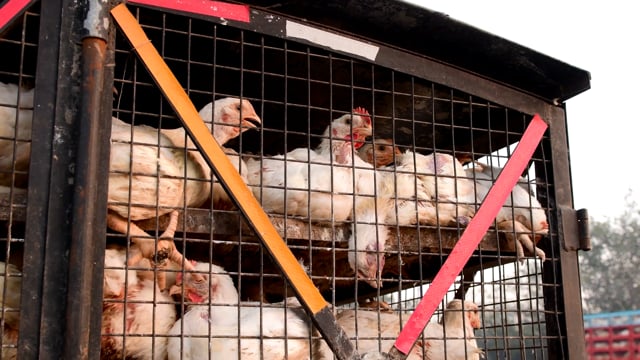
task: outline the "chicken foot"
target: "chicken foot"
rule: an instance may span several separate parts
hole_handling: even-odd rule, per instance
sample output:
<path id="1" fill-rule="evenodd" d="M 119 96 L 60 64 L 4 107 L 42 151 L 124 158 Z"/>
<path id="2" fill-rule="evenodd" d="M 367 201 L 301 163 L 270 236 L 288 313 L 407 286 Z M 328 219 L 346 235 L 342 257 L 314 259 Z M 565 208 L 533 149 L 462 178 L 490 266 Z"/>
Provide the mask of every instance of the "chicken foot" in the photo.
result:
<path id="1" fill-rule="evenodd" d="M 194 266 L 191 262 L 186 260 L 182 254 L 177 249 L 173 240 L 177 226 L 179 213 L 175 210 L 170 213 L 170 220 L 168 225 L 164 232 L 160 235 L 156 244 L 153 238 L 133 222 L 129 222 L 118 214 L 108 213 L 107 218 L 107 226 L 112 229 L 121 233 L 128 235 L 132 242 L 134 242 L 139 249 L 128 261 L 129 266 L 135 265 L 144 258 L 149 259 L 156 267 L 161 269 L 166 267 L 166 260 L 171 261 L 182 267 L 187 271 L 195 271 Z M 166 273 L 162 271 L 157 274 L 158 285 L 161 291 L 164 291 L 166 287 Z M 197 281 L 205 281 L 201 274 L 195 273 L 193 275 Z"/>
<path id="2" fill-rule="evenodd" d="M 539 257 L 542 261 L 546 261 L 546 255 L 543 250 L 537 247 L 529 234 L 531 234 L 531 230 L 518 221 L 514 220 L 507 220 L 497 224 L 497 228 L 501 230 L 507 231 L 507 236 L 509 240 L 515 240 L 516 253 L 521 262 L 524 261 L 524 250 L 523 246 L 527 248 L 527 250 Z"/>

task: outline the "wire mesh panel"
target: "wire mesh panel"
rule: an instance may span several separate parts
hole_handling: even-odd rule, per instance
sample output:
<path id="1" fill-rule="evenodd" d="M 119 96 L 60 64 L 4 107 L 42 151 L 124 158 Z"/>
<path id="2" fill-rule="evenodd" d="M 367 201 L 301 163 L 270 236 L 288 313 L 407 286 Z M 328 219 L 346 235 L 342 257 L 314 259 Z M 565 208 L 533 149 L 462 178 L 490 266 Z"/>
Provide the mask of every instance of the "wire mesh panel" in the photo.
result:
<path id="1" fill-rule="evenodd" d="M 28 173 L 31 154 L 31 127 L 34 99 L 35 68 L 38 43 L 39 20 L 39 6 L 35 5 L 30 7 L 6 26 L 5 30 L 0 33 L 0 52 L 4 55 L 0 67 L 0 223 L 2 228 L 0 237 L 3 250 L 0 256 L 0 304 L 1 314 L 0 323 L 2 359 L 9 359 L 17 357 L 18 330 L 19 328 L 24 238 L 24 225 L 27 200 Z"/>
<path id="2" fill-rule="evenodd" d="M 285 38 L 265 25 L 284 19 L 263 17 L 256 32 L 218 18 L 202 19 L 141 7 L 130 6 L 140 24 L 183 87 L 218 141 L 322 295 L 334 307 L 337 319 L 361 352 L 386 352 L 478 209 L 530 122 L 532 115 L 412 74 L 408 63 L 392 68 L 325 47 Z M 181 127 L 175 113 L 121 33 L 116 40 L 108 215 L 109 234 L 105 270 L 102 340 L 102 358 L 262 358 L 330 358 L 334 356 L 317 333 L 272 259 L 263 249 L 252 229 Z M 410 356 L 429 359 L 488 358 L 556 358 L 556 343 L 565 341 L 565 329 L 549 325 L 563 316 L 561 279 L 554 269 L 559 261 L 552 154 L 552 134 L 547 132 L 491 229 L 487 232 Z"/>

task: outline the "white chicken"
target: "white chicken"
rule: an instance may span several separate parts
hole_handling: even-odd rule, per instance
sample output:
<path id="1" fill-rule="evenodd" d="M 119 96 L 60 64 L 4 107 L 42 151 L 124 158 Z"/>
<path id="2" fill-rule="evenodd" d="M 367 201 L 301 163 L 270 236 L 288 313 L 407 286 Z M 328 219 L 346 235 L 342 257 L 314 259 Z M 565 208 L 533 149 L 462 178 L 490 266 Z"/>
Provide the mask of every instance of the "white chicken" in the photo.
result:
<path id="1" fill-rule="evenodd" d="M 1 359 L 16 359 L 17 355 L 17 347 L 19 327 L 19 314 L 21 294 L 21 282 L 22 278 L 19 270 L 14 264 L 8 264 L 4 262 L 0 262 L 0 308 L 2 311 L 2 316 L 4 323 L 4 327 L 2 330 L 2 346 Z"/>
<path id="2" fill-rule="evenodd" d="M 34 97 L 34 90 L 21 89 L 18 85 L 0 82 L 0 185 L 26 188 L 30 158 L 32 124 Z"/>
<path id="3" fill-rule="evenodd" d="M 360 158 L 378 168 L 393 164 L 395 161 L 395 157 L 399 156 L 401 152 L 399 148 L 393 145 L 393 141 L 390 139 L 376 139 L 375 141 L 366 143 L 357 151 Z"/>
<path id="4" fill-rule="evenodd" d="M 354 150 L 371 132 L 371 119 L 366 110 L 357 107 L 352 114 L 346 114 L 332 121 L 323 134 L 323 139 L 317 149 L 313 150 L 298 148 L 286 154 L 260 159 L 247 159 L 248 172 L 247 177 L 248 183 L 266 211 L 273 213 L 303 216 L 316 221 L 344 221 L 350 216 L 353 206 L 353 195 L 363 192 L 373 194 L 373 182 L 361 181 L 360 177 L 368 175 L 373 171 L 372 166 L 353 154 Z"/>
<path id="5" fill-rule="evenodd" d="M 209 358 L 222 359 L 309 359 L 311 354 L 310 335 L 310 325 L 304 311 L 299 305 L 293 306 L 294 302 L 287 301 L 287 308 L 253 302 L 240 304 L 237 291 L 230 276 L 220 266 L 204 263 L 197 263 L 194 269 L 204 272 L 205 283 L 194 281 L 193 273 L 186 273 L 171 290 L 171 294 L 180 294 L 191 303 L 181 320 L 177 320 L 170 332 L 168 360 L 187 359 L 205 359 Z"/>
<path id="6" fill-rule="evenodd" d="M 168 259 L 182 266 L 183 255 L 178 252 L 172 239 L 162 239 L 157 242 L 136 225 L 128 220 L 136 221 L 157 217 L 183 207 L 200 207 L 211 195 L 211 185 L 212 171 L 183 128 L 159 130 L 148 126 L 132 126 L 113 117 L 112 124 L 107 223 L 111 229 L 129 235 L 134 243 L 138 244 L 142 256 L 154 260 L 157 252 L 159 260 Z M 210 128 L 213 121 L 213 135 L 218 144 L 223 144 L 248 129 L 255 128 L 261 121 L 249 101 L 235 98 L 224 98 L 207 105 L 200 110 L 199 114 Z M 186 261 L 185 266 L 189 269 L 190 265 Z M 164 289 L 163 280 L 159 285 Z"/>
<path id="7" fill-rule="evenodd" d="M 427 155 L 407 151 L 396 156 L 396 166 L 381 167 L 373 171 L 360 170 L 361 184 L 375 184 L 375 197 L 357 196 L 354 212 L 355 222 L 354 230 L 349 239 L 349 250 L 348 259 L 350 266 L 356 273 L 357 277 L 376 288 L 382 285 L 380 276 L 384 266 L 384 249 L 389 236 L 388 225 L 409 226 L 417 223 L 431 225 L 450 225 L 454 223 L 467 224 L 472 213 L 466 206 L 459 207 L 457 201 L 459 195 L 473 193 L 473 181 L 465 178 L 463 167 L 454 156 L 438 153 Z M 368 189 L 365 194 L 373 194 L 372 190 Z"/>
<path id="8" fill-rule="evenodd" d="M 474 333 L 474 329 L 478 329 L 482 327 L 478 306 L 474 302 L 456 299 L 449 302 L 444 312 L 442 324 L 436 323 L 430 323 L 425 329 L 424 333 L 424 338 L 418 341 L 415 347 L 424 352 L 427 359 L 444 359 L 446 354 L 446 358 L 452 360 L 478 360 L 484 355 L 484 351 L 478 347 Z"/>
<path id="9" fill-rule="evenodd" d="M 101 359 L 117 359 L 128 358 L 157 360 L 166 359 L 167 355 L 167 334 L 175 322 L 176 318 L 175 306 L 170 296 L 165 292 L 161 292 L 157 286 L 152 272 L 148 274 L 125 268 L 127 255 L 126 249 L 107 249 L 105 253 L 105 268 L 104 279 L 101 352 Z"/>
<path id="10" fill-rule="evenodd" d="M 427 155 L 410 151 L 406 152 L 396 157 L 395 176 L 383 176 L 384 181 L 394 181 L 397 203 L 387 220 L 390 224 L 407 225 L 413 225 L 417 223 L 432 225 L 450 225 L 456 223 L 466 223 L 471 214 L 466 207 L 457 207 L 458 197 L 466 194 L 473 193 L 473 182 L 466 178 L 464 169 L 458 160 L 451 155 L 440 153 L 434 153 Z"/>
<path id="11" fill-rule="evenodd" d="M 473 330 L 481 327 L 481 321 L 478 315 L 478 306 L 470 301 L 464 301 L 464 317 L 460 299 L 449 302 L 444 312 L 443 324 L 432 322 L 428 323 L 423 332 L 423 337 L 419 339 L 408 355 L 407 359 L 416 360 L 421 359 L 440 360 L 445 359 L 445 342 L 446 344 L 446 359 L 453 360 L 477 360 L 483 352 L 477 345 Z M 387 312 L 378 312 L 366 310 L 348 310 L 339 311 L 336 316 L 337 322 L 345 331 L 348 337 L 354 341 L 358 351 L 362 355 L 389 351 L 394 344 L 403 326 L 411 315 Z M 332 352 L 324 340 L 319 347 L 317 355 L 321 359 L 333 359 Z"/>
<path id="12" fill-rule="evenodd" d="M 212 200 L 213 208 L 219 210 L 231 210 L 236 209 L 235 203 L 233 201 L 224 189 L 218 180 L 214 178 L 216 180 L 213 185 Z M 246 175 L 248 170 L 246 163 L 238 153 L 234 149 L 228 148 L 222 148 L 232 164 L 238 172 L 245 183 L 247 183 L 247 179 Z"/>
<path id="13" fill-rule="evenodd" d="M 545 211 L 538 200 L 529 191 L 525 186 L 526 180 L 521 177 L 497 215 L 495 221 L 497 229 L 505 231 L 508 239 L 515 241 L 517 256 L 524 261 L 524 247 L 544 261 L 546 257 L 544 251 L 537 247 L 533 239 L 547 234 L 549 226 Z M 467 202 L 479 206 L 487 195 L 501 169 L 477 162 L 474 167 L 466 169 L 466 176 L 476 184 L 476 191 L 465 199 L 461 199 L 460 203 Z"/>

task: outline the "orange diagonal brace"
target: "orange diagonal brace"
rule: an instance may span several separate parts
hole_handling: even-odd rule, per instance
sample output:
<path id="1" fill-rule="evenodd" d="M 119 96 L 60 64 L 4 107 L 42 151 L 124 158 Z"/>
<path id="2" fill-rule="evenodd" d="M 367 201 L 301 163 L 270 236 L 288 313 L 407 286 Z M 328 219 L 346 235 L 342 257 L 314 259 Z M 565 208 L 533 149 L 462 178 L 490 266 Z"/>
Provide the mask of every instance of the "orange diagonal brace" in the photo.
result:
<path id="1" fill-rule="evenodd" d="M 237 201 L 238 205 L 257 234 L 263 240 L 265 245 L 274 256 L 298 293 L 303 296 L 312 313 L 316 313 L 326 306 L 326 302 L 282 239 L 262 208 L 229 160 L 220 146 L 215 140 L 186 93 L 133 16 L 123 3 L 112 9 L 111 13 L 129 40 L 161 90 L 176 112 L 194 141 L 216 173 L 221 181 Z"/>
<path id="2" fill-rule="evenodd" d="M 180 84 L 152 44 L 134 17 L 123 3 L 112 9 L 111 13 L 157 84 L 178 115 L 192 139 L 225 188 L 232 196 L 248 222 L 277 263 L 304 306 L 312 315 L 312 320 L 336 355 L 340 360 L 357 359 L 358 355 L 342 328 L 337 323 L 329 306 L 281 237 L 262 208 L 211 134 L 192 103 Z"/>

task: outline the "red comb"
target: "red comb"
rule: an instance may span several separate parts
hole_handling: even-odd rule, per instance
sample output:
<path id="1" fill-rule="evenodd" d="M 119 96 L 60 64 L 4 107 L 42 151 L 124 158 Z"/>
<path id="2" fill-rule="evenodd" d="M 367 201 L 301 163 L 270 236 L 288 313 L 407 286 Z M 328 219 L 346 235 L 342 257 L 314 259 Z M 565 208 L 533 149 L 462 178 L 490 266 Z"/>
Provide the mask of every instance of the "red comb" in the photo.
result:
<path id="1" fill-rule="evenodd" d="M 370 125 L 371 124 L 371 120 L 369 112 L 364 108 L 362 107 L 358 107 L 352 110 L 354 114 L 362 115 L 362 116 L 366 123 Z"/>

